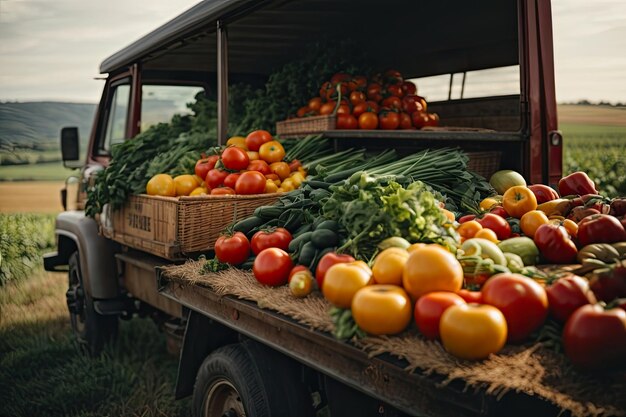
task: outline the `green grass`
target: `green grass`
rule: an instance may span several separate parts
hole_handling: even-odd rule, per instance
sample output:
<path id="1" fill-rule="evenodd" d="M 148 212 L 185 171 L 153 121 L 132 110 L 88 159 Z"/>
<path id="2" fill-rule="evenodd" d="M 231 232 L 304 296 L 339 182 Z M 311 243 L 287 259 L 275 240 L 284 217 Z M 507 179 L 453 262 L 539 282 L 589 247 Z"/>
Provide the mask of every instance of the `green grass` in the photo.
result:
<path id="1" fill-rule="evenodd" d="M 189 401 L 175 401 L 173 397 L 177 364 L 177 359 L 166 353 L 165 338 L 150 319 L 136 319 L 121 322 L 118 340 L 114 346 L 108 346 L 100 358 L 90 358 L 82 355 L 71 333 L 65 298 L 68 274 L 44 272 L 41 267 L 41 252 L 53 244 L 52 215 L 0 215 L 0 228 L 4 271 L 11 272 L 0 289 L 0 417 L 52 416 L 94 417 L 99 416 L 189 416 Z"/>
<path id="2" fill-rule="evenodd" d="M 49 162 L 47 163 L 42 163 L 22 165 L 0 166 L 0 181 L 5 181 L 28 180 L 34 181 L 45 180 L 64 180 L 76 171 L 63 167 L 62 162 Z"/>
<path id="3" fill-rule="evenodd" d="M 595 183 L 598 190 L 601 194 L 611 197 L 626 196 L 626 127 L 565 124 L 560 126 L 564 136 L 563 175 L 580 170 L 586 172 Z"/>

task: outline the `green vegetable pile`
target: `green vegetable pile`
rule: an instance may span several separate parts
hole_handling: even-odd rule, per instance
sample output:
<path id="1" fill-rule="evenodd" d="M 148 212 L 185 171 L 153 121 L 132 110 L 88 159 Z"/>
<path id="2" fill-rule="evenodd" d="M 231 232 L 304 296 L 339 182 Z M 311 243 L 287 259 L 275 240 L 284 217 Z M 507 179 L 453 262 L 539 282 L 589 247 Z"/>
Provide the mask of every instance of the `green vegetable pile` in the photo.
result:
<path id="1" fill-rule="evenodd" d="M 337 221 L 348 233 L 348 240 L 338 251 L 347 252 L 358 258 L 368 260 L 375 256 L 378 243 L 389 237 L 400 236 L 411 242 L 437 243 L 451 248 L 458 241 L 458 236 L 439 207 L 439 202 L 431 188 L 419 181 L 413 182 L 404 187 L 393 179 L 370 176 L 366 173 L 356 173 L 348 181 L 330 187 L 332 194 L 323 207 L 324 217 Z"/>

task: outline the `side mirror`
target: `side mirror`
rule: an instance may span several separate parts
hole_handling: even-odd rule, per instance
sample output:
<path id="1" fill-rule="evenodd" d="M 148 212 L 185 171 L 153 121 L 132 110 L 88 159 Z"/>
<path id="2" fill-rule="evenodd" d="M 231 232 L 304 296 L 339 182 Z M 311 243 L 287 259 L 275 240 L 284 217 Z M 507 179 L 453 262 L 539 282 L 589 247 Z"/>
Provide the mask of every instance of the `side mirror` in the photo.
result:
<path id="1" fill-rule="evenodd" d="M 76 168 L 81 166 L 79 147 L 79 135 L 77 127 L 66 127 L 61 129 L 61 150 L 63 163 L 66 168 Z"/>

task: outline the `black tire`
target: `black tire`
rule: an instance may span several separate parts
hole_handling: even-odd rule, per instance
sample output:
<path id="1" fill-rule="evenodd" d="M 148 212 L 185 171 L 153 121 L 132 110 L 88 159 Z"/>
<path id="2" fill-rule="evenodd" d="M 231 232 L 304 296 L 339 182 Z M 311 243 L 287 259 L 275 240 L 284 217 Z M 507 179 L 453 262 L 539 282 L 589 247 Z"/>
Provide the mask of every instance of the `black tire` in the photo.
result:
<path id="1" fill-rule="evenodd" d="M 216 350 L 205 359 L 198 372 L 194 389 L 191 414 L 195 417 L 243 417 L 304 417 L 314 415 L 310 396 L 298 377 L 299 366 L 285 357 L 252 341 L 225 346 Z"/>
<path id="2" fill-rule="evenodd" d="M 69 283 L 68 290 L 66 295 L 72 330 L 82 349 L 91 356 L 96 356 L 100 354 L 105 344 L 113 341 L 117 335 L 118 325 L 118 317 L 102 315 L 95 311 L 93 301 L 90 295 L 85 291 L 80 266 L 78 252 L 74 252 L 70 257 L 68 263 L 69 268 L 68 279 Z"/>

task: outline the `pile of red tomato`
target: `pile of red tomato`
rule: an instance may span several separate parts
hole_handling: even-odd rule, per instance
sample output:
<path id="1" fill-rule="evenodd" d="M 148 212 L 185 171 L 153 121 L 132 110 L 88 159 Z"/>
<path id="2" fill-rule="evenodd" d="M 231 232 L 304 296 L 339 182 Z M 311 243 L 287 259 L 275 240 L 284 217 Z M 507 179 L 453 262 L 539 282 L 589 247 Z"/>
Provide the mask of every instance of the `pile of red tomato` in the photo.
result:
<path id="1" fill-rule="evenodd" d="M 197 178 L 203 179 L 203 183 L 193 195 L 209 194 L 214 195 L 239 194 L 258 194 L 291 191 L 299 187 L 306 177 L 306 172 L 298 160 L 288 162 L 284 161 L 285 151 L 281 143 L 275 140 L 269 132 L 262 130 L 250 132 L 246 137 L 233 137 L 228 140 L 226 148 L 221 153 L 202 158 L 196 162 L 195 173 Z"/>
<path id="2" fill-rule="evenodd" d="M 389 70 L 381 74 L 376 74 L 369 79 L 361 75 L 353 75 L 346 73 L 338 73 L 332 76 L 330 80 L 323 83 L 317 97 L 313 97 L 307 104 L 297 110 L 296 117 L 302 117 L 337 114 L 336 129 L 381 129 L 385 130 L 406 129 L 417 129 L 427 126 L 436 126 L 440 123 L 437 113 L 427 113 L 427 103 L 424 97 L 417 95 L 417 87 L 413 82 L 404 80 L 402 74 L 395 70 Z"/>

